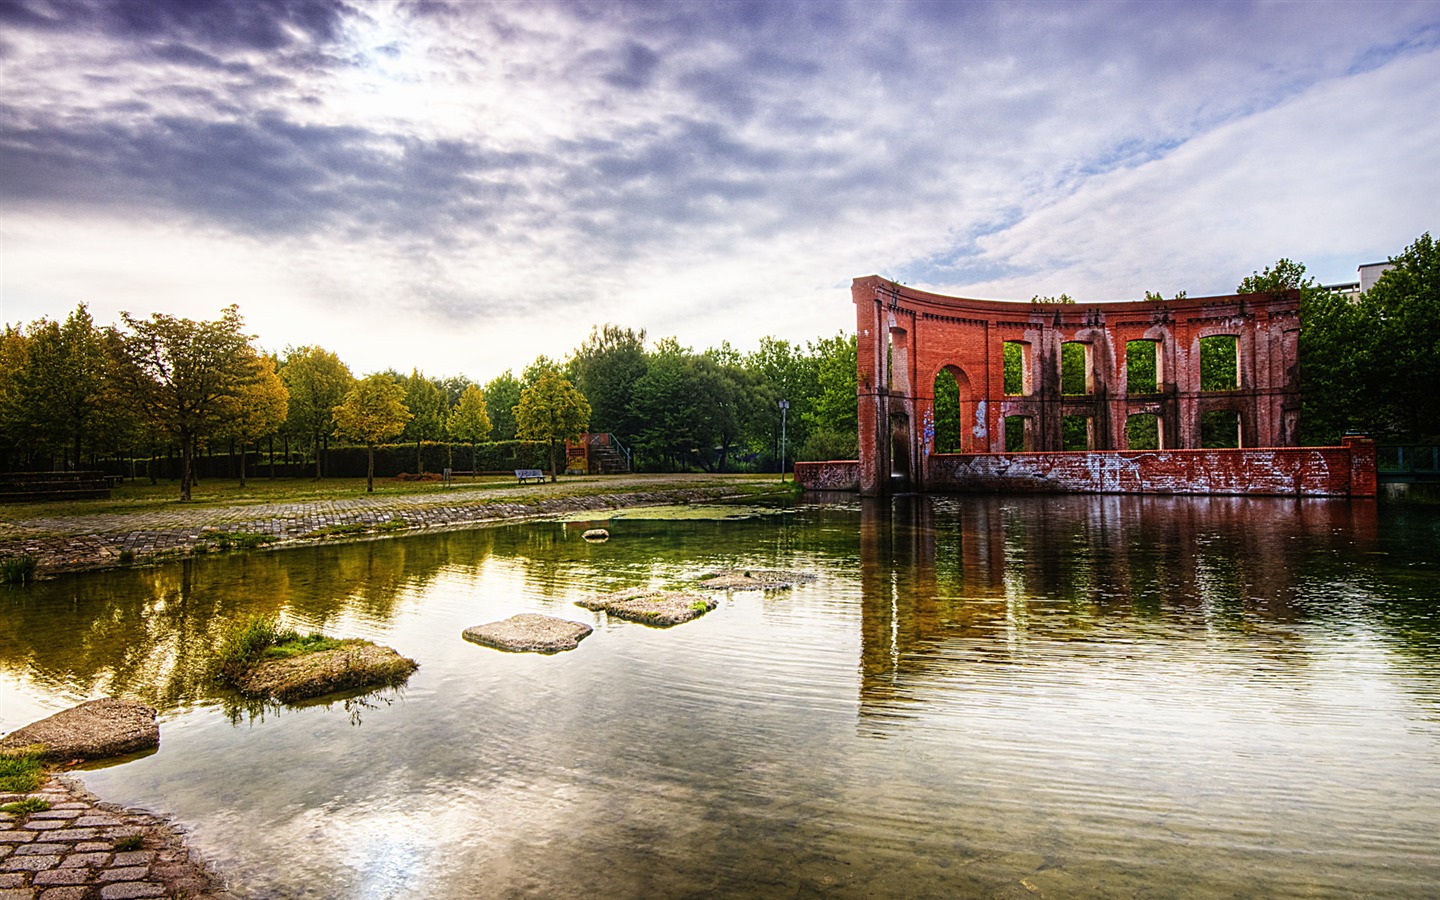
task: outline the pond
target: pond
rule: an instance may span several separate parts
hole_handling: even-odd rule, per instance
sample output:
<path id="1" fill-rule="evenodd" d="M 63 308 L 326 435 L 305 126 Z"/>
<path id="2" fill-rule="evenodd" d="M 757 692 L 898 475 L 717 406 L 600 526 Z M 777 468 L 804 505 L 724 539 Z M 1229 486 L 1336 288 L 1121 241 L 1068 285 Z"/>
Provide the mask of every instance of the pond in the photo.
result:
<path id="1" fill-rule="evenodd" d="M 161 567 L 78 576 L 0 592 L 0 732 L 104 693 L 141 698 L 161 709 L 162 744 L 155 754 L 83 775 L 102 798 L 169 813 L 190 828 L 192 845 L 227 872 L 241 897 L 1036 897 L 1433 896 L 1440 863 L 1440 514 L 1349 501 L 1218 498 L 988 496 L 816 502 L 739 517 L 726 509 L 673 520 L 644 516 L 512 526 L 182 561 Z M 389 644 L 422 665 L 403 690 L 298 707 L 245 710 L 206 678 L 207 652 L 229 624 L 255 613 L 280 614 L 289 625 Z M 582 596 L 635 585 L 676 586 L 719 567 L 800 569 L 819 577 L 788 590 L 728 593 L 711 614 L 668 630 L 617 620 L 573 605 Z M 463 628 L 534 611 L 596 625 L 577 650 L 552 656 L 503 653 L 463 641 Z M 605 544 L 580 539 L 596 524 L 611 530 Z"/>

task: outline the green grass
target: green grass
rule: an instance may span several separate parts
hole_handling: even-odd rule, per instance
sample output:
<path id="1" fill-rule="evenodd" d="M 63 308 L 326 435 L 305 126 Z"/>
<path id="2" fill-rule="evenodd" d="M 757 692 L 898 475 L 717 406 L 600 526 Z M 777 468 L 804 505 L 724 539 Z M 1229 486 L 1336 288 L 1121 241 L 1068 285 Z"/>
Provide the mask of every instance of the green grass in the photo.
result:
<path id="1" fill-rule="evenodd" d="M 0 812 L 8 813 L 17 816 L 26 816 L 32 813 L 49 810 L 52 806 L 49 802 L 36 798 L 26 798 L 19 801 L 0 805 Z"/>
<path id="2" fill-rule="evenodd" d="M 0 752 L 0 792 L 13 793 L 27 793 L 38 789 L 45 781 L 43 767 L 37 754 L 25 752 Z"/>
<path id="3" fill-rule="evenodd" d="M 381 533 L 400 530 L 410 527 L 403 519 L 394 518 L 384 522 L 376 523 L 353 523 L 330 525 L 324 526 L 307 533 L 306 537 L 335 537 L 371 533 Z"/>
<path id="4" fill-rule="evenodd" d="M 25 584 L 32 580 L 39 561 L 31 554 L 22 554 L 0 560 L 0 583 L 11 584 Z"/>
<path id="5" fill-rule="evenodd" d="M 281 630 L 278 620 L 264 616 L 254 616 L 232 627 L 223 638 L 218 654 L 222 676 L 232 679 L 266 659 L 283 659 L 338 648 L 342 642 L 316 633 L 303 636 L 292 629 Z"/>
<path id="6" fill-rule="evenodd" d="M 218 548 L 222 550 L 246 550 L 260 547 L 275 541 L 276 537 L 270 534 L 238 531 L 234 532 L 222 531 L 214 534 L 213 539 Z"/>
<path id="7" fill-rule="evenodd" d="M 132 851 L 142 849 L 144 843 L 144 839 L 143 835 L 133 834 L 121 838 L 115 841 L 114 846 L 114 850 L 120 852 Z"/>

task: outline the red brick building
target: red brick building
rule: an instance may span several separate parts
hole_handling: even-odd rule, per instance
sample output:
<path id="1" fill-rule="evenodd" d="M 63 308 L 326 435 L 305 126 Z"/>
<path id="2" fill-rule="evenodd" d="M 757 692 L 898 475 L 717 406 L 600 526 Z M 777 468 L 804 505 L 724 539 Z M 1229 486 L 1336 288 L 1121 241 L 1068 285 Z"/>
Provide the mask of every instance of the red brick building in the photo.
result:
<path id="1" fill-rule="evenodd" d="M 1054 451 L 1190 450 L 1205 446 L 1202 434 L 1223 436 L 1220 447 L 1275 448 L 1297 446 L 1299 399 L 1297 368 L 1299 292 L 1132 302 L 1070 304 L 973 300 L 926 293 L 872 275 L 852 282 L 858 341 L 860 490 L 866 494 L 947 488 L 954 479 L 954 454 Z M 941 372 L 954 379 L 959 397 L 960 444 L 941 454 L 935 444 L 935 382 Z M 1006 356 L 1011 359 L 1009 384 L 1006 377 Z"/>

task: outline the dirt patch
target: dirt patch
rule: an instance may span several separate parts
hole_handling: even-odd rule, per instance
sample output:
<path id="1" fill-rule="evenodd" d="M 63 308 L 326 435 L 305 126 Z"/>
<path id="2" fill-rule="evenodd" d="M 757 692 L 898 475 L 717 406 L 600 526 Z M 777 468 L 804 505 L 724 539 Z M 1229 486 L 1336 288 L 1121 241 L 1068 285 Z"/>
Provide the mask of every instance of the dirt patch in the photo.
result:
<path id="1" fill-rule="evenodd" d="M 716 608 L 718 603 L 714 598 L 688 592 L 658 591 L 638 588 L 587 598 L 576 603 L 580 606 L 593 610 L 602 610 L 615 617 L 657 627 L 668 627 L 690 621 Z"/>
<path id="2" fill-rule="evenodd" d="M 234 686 L 245 696 L 291 702 L 347 690 L 400 686 L 418 668 L 418 664 L 388 647 L 381 647 L 365 640 L 345 640 L 340 647 L 283 659 L 264 661 L 233 678 Z"/>
<path id="3" fill-rule="evenodd" d="M 728 569 L 718 571 L 701 577 L 697 582 L 699 587 L 714 590 L 760 590 L 788 588 L 800 583 L 816 581 L 816 576 L 811 573 L 782 570 L 752 569 Z"/>
<path id="4" fill-rule="evenodd" d="M 463 636 L 465 640 L 485 646 L 512 652 L 528 652 L 553 653 L 575 649 L 580 641 L 593 632 L 591 625 L 533 613 L 513 615 L 510 619 L 464 629 Z"/>
<path id="5" fill-rule="evenodd" d="M 84 703 L 19 729 L 0 739 L 0 749 L 16 749 L 32 745 L 42 745 L 41 758 L 57 762 L 104 759 L 152 749 L 158 746 L 159 732 L 155 709 L 134 701 L 105 698 Z"/>

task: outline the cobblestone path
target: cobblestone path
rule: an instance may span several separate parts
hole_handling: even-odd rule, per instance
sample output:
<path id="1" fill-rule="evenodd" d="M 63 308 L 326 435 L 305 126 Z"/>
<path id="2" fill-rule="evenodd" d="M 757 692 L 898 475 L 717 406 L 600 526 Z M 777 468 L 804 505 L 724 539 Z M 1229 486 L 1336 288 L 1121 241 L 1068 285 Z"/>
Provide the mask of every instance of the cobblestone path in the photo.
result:
<path id="1" fill-rule="evenodd" d="M 47 802 L 50 809 L 18 815 L 0 811 L 0 900 L 134 900 L 138 898 L 211 898 L 224 892 L 220 881 L 188 852 L 178 832 L 164 820 L 150 814 L 103 803 L 66 778 L 52 778 L 40 791 L 30 794 L 0 794 L 0 806 L 29 797 Z"/>
<path id="2" fill-rule="evenodd" d="M 219 532 L 269 535 L 278 544 L 321 539 L 338 529 L 381 528 L 399 533 L 429 527 L 461 527 L 589 510 L 596 511 L 642 505 L 702 502 L 741 495 L 752 482 L 723 482 L 711 476 L 677 475 L 673 476 L 628 476 L 583 483 L 568 482 L 526 486 L 521 492 L 512 485 L 483 486 L 409 495 L 363 495 L 352 498 L 298 502 L 186 507 L 177 504 L 158 509 L 130 512 L 63 516 L 27 515 L 24 505 L 0 507 L 0 557 L 26 553 L 36 556 L 41 575 L 118 565 L 124 558 L 142 562 L 149 557 L 183 554 L 216 544 Z"/>

